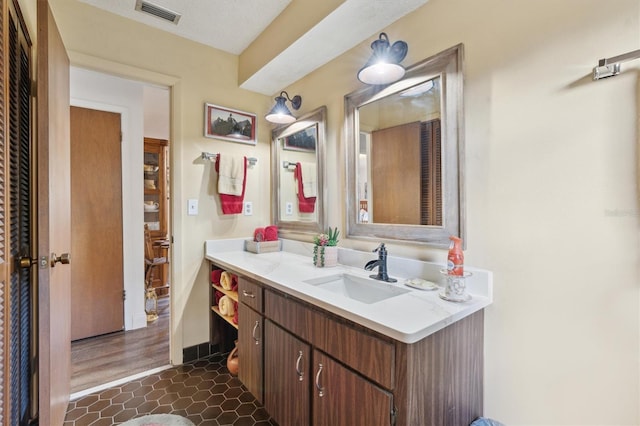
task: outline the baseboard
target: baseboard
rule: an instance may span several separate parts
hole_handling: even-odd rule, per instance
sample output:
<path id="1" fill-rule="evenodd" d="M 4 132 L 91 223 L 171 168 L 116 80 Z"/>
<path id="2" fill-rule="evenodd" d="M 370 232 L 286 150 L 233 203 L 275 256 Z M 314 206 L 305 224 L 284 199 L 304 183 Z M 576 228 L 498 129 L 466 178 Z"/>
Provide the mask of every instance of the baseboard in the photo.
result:
<path id="1" fill-rule="evenodd" d="M 198 359 L 205 358 L 211 355 L 219 352 L 219 344 L 211 345 L 208 341 L 200 344 L 184 348 L 183 349 L 183 363 L 194 361 Z"/>
<path id="2" fill-rule="evenodd" d="M 147 326 L 147 317 L 145 312 L 141 312 L 143 313 L 137 313 L 133 314 L 132 319 L 132 325 L 131 330 L 137 329 L 139 328 L 143 328 Z"/>

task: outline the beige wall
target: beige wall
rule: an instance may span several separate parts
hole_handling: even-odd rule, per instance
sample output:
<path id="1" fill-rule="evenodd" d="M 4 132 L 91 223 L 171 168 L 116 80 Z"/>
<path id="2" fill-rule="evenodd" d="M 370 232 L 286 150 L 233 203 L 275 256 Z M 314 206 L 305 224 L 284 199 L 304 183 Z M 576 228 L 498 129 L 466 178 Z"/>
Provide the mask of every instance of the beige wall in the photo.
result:
<path id="1" fill-rule="evenodd" d="M 409 65 L 460 42 L 465 43 L 465 89 L 467 237 L 467 264 L 494 270 L 495 302 L 486 312 L 485 344 L 485 414 L 511 425 L 628 425 L 640 423 L 640 316 L 638 232 L 638 152 L 639 62 L 625 64 L 621 76 L 593 83 L 589 74 L 598 59 L 638 49 L 640 40 L 639 7 L 637 0 L 616 0 L 605 4 L 594 0 L 484 0 L 433 0 L 385 30 L 392 40 L 403 39 L 409 43 L 409 54 L 404 63 Z M 133 24 L 69 0 L 55 0 L 54 9 L 67 48 L 174 78 L 172 145 L 174 201 L 175 271 L 177 324 L 172 327 L 184 333 L 181 348 L 207 339 L 207 285 L 201 245 L 205 239 L 245 235 L 269 219 L 269 130 L 262 118 L 272 100 L 237 88 L 237 58 Z M 327 104 L 327 163 L 339 173 L 328 173 L 329 224 L 344 229 L 344 184 L 343 96 L 361 86 L 354 74 L 368 56 L 369 40 L 285 90 L 303 95 L 303 113 Z M 247 194 L 256 211 L 253 217 L 220 217 L 214 191 L 209 187 L 210 171 L 196 160 L 201 150 L 250 154 L 259 157 L 258 167 L 251 171 Z M 202 104 L 207 101 L 259 113 L 259 146 L 254 148 L 202 138 Z M 445 252 L 414 245 L 388 244 L 390 254 L 444 262 Z M 183 213 L 187 198 L 200 199 L 200 215 L 192 218 Z M 340 245 L 371 250 L 375 244 L 342 238 Z"/>
<path id="2" fill-rule="evenodd" d="M 203 262 L 204 240 L 250 235 L 255 227 L 267 225 L 270 217 L 270 129 L 262 118 L 273 99 L 240 89 L 236 85 L 238 57 L 146 27 L 75 1 L 61 0 L 50 2 L 66 47 L 74 64 L 172 86 L 172 114 L 171 145 L 174 249 L 173 260 L 172 334 L 175 338 L 172 344 L 172 361 L 181 362 L 182 348 L 208 341 L 208 301 L 207 264 Z M 202 151 L 258 157 L 258 165 L 248 170 L 245 200 L 253 202 L 254 212 L 252 216 L 223 216 L 220 211 L 217 192 L 212 182 L 214 166 L 199 159 Z M 259 113 L 257 146 L 215 140 L 203 136 L 204 102 Z M 199 199 L 199 216 L 186 216 L 187 199 Z"/>

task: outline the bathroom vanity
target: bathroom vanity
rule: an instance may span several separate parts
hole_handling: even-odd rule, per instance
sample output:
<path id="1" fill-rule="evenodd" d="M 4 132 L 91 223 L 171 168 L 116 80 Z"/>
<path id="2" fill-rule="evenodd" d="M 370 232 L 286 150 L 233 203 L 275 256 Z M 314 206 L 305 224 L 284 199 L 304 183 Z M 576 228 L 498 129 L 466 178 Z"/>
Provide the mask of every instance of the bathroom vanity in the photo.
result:
<path id="1" fill-rule="evenodd" d="M 362 268 L 362 259 L 371 259 L 371 254 L 342 249 L 341 260 L 345 263 L 333 268 L 317 268 L 312 265 L 310 244 L 285 241 L 285 251 L 259 254 L 243 251 L 242 240 L 207 241 L 205 249 L 208 262 L 239 275 L 238 297 L 239 301 L 238 345 L 240 361 L 239 378 L 280 425 L 346 425 L 468 425 L 483 412 L 483 308 L 491 304 L 491 275 L 488 271 L 474 270 L 475 281 L 469 284 L 472 299 L 468 302 L 454 303 L 439 299 L 437 290 L 429 292 L 412 289 L 402 284 L 406 278 L 416 276 L 436 280 L 440 265 L 389 257 L 389 274 L 397 277 L 399 282 L 393 285 L 371 280 Z M 349 278 L 372 286 L 369 299 L 364 293 L 342 294 L 318 283 Z"/>

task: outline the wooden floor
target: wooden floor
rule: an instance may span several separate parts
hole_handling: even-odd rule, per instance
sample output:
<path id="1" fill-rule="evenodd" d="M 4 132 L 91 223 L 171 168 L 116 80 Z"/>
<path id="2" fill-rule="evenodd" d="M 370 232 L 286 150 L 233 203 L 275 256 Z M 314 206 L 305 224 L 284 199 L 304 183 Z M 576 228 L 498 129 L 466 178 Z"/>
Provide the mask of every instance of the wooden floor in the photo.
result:
<path id="1" fill-rule="evenodd" d="M 170 363 L 169 341 L 169 326 L 170 322 L 169 307 L 169 298 L 160 298 L 158 302 L 159 319 L 154 322 L 148 324 L 146 328 L 123 332 L 118 332 L 72 342 L 71 347 L 71 361 L 72 367 L 71 392 L 74 393 L 155 368 L 165 366 Z"/>

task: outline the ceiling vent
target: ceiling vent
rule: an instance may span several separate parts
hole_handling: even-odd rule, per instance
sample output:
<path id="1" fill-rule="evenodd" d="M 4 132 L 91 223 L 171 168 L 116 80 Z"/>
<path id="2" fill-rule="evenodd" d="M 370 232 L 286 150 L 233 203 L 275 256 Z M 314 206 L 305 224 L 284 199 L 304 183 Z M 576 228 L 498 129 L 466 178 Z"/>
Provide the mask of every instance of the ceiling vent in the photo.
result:
<path id="1" fill-rule="evenodd" d="M 136 0 L 135 10 L 140 11 L 170 22 L 176 25 L 182 16 L 178 13 L 170 10 L 161 6 L 142 0 Z"/>

